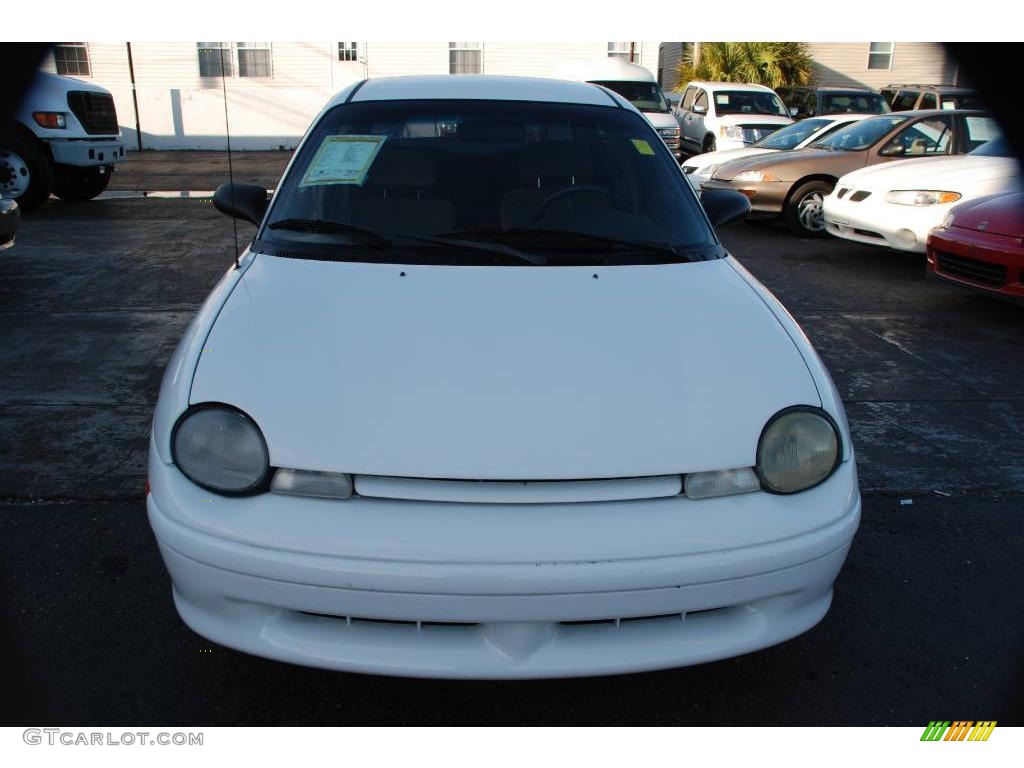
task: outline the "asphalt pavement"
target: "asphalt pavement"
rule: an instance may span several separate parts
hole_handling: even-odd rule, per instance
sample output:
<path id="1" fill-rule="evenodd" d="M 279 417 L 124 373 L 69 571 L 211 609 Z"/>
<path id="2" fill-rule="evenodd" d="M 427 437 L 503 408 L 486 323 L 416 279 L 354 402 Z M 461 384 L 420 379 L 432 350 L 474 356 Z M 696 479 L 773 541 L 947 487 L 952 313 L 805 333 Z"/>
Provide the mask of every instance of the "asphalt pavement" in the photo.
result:
<path id="1" fill-rule="evenodd" d="M 924 258 L 833 240 L 800 240 L 771 225 L 733 224 L 720 233 L 730 251 L 783 301 L 814 342 L 844 396 L 857 451 L 864 505 L 862 526 L 836 587 L 833 608 L 819 626 L 790 642 L 743 657 L 680 670 L 616 677 L 528 682 L 439 682 L 331 673 L 259 659 L 213 645 L 186 628 L 173 609 L 168 579 L 146 521 L 143 496 L 148 429 L 164 365 L 195 310 L 234 257 L 232 224 L 205 200 L 110 198 L 83 203 L 54 202 L 23 220 L 16 248 L 0 253 L 0 665 L 7 704 L 4 725 L 390 724 L 923 725 L 934 719 L 998 720 L 1001 725 L 1024 724 L 1024 598 L 1020 538 L 1024 505 L 1024 394 L 1024 310 L 924 279 Z M 224 154 L 171 152 L 134 155 L 114 177 L 111 190 L 212 190 L 227 176 Z M 289 153 L 243 153 L 233 159 L 236 179 L 273 185 Z M 254 228 L 239 224 L 243 244 Z"/>

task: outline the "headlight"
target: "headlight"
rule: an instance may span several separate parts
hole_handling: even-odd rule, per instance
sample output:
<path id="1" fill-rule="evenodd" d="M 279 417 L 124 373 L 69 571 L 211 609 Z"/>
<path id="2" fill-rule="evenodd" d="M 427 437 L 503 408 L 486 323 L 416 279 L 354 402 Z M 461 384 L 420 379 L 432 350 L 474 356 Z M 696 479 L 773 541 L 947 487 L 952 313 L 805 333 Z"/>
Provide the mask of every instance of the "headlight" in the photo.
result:
<path id="1" fill-rule="evenodd" d="M 837 467 L 841 457 L 838 432 L 833 420 L 821 409 L 799 406 L 781 411 L 769 421 L 762 433 L 757 451 L 757 472 L 765 489 L 780 494 L 794 493 L 813 487 L 824 481 Z"/>
<path id="2" fill-rule="evenodd" d="M 680 134 L 679 128 L 661 128 L 663 129 L 658 129 L 658 133 L 665 138 L 678 138 Z"/>
<path id="3" fill-rule="evenodd" d="M 720 126 L 720 136 L 724 138 L 742 141 L 744 141 L 744 131 L 740 126 L 730 125 Z"/>
<path id="4" fill-rule="evenodd" d="M 887 193 L 885 199 L 889 203 L 912 206 L 925 206 L 955 202 L 961 198 L 961 194 L 952 191 L 930 190 L 894 190 Z"/>
<path id="5" fill-rule="evenodd" d="M 190 480 L 203 488 L 228 495 L 251 493 L 265 486 L 269 468 L 269 457 L 265 441 L 258 427 L 246 414 L 229 406 L 218 404 L 204 404 L 188 410 L 176 424 L 172 437 L 172 458 L 175 464 Z"/>
<path id="6" fill-rule="evenodd" d="M 732 181 L 739 182 L 776 182 L 780 180 L 771 174 L 763 171 L 750 170 L 741 172 L 733 177 Z"/>

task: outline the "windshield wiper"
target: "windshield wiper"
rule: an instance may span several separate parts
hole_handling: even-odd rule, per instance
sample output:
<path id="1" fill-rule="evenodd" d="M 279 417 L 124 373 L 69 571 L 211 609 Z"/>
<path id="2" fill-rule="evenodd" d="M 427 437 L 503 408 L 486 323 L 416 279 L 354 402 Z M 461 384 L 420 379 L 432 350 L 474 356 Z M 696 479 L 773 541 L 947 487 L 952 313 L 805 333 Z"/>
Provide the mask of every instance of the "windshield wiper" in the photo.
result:
<path id="1" fill-rule="evenodd" d="M 314 219 L 291 218 L 275 221 L 267 226 L 271 229 L 276 229 L 323 234 L 340 234 L 352 237 L 366 244 L 380 248 L 392 248 L 398 246 L 396 241 L 402 240 L 497 253 L 524 261 L 533 265 L 543 265 L 547 261 L 541 256 L 528 254 L 506 245 L 473 241 L 445 236 L 425 236 L 397 233 L 386 233 L 346 223 Z"/>
<path id="2" fill-rule="evenodd" d="M 394 241 L 388 236 L 374 230 L 344 223 L 325 220 L 297 218 L 288 218 L 279 220 L 269 224 L 267 228 L 319 234 L 340 234 L 349 236 L 366 244 L 382 248 L 394 246 Z"/>
<path id="3" fill-rule="evenodd" d="M 541 241 L 530 243 L 534 247 L 543 247 L 547 248 L 563 246 L 582 240 L 590 243 L 610 245 L 622 248 L 670 254 L 685 261 L 692 261 L 693 249 L 683 249 L 670 243 L 651 241 L 642 241 L 571 230 L 523 227 L 515 227 L 506 229 L 496 228 L 458 231 L 440 234 L 439 237 L 468 238 L 484 237 L 521 242 L 525 239 Z"/>

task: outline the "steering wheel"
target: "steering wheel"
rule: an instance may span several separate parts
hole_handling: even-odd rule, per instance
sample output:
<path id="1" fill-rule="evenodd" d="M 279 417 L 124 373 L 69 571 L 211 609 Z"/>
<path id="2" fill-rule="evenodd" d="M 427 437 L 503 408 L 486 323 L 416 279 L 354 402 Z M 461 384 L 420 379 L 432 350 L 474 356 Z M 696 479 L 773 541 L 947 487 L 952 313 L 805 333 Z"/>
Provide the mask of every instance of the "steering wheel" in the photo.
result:
<path id="1" fill-rule="evenodd" d="M 528 223 L 532 225 L 537 223 L 543 216 L 549 207 L 559 200 L 581 193 L 593 193 L 605 198 L 610 202 L 614 204 L 615 200 L 610 191 L 604 187 L 592 184 L 586 185 L 573 185 L 560 190 L 554 193 L 549 196 L 539 204 Z"/>

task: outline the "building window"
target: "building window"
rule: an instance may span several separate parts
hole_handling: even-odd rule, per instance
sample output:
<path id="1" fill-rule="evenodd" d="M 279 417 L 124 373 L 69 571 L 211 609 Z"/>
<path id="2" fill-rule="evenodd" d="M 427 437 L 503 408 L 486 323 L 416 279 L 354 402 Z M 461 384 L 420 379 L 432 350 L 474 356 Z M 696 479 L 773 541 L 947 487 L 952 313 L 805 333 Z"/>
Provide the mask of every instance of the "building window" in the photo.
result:
<path id="1" fill-rule="evenodd" d="M 262 77 L 266 78 L 271 76 L 270 42 L 236 42 L 238 63 L 238 73 L 240 77 Z"/>
<path id="2" fill-rule="evenodd" d="M 358 43 L 354 42 L 338 42 L 338 61 L 343 62 L 355 62 L 359 61 L 358 47 Z"/>
<path id="3" fill-rule="evenodd" d="M 54 55 L 57 75 L 79 75 L 90 76 L 91 74 L 87 48 L 85 43 L 78 42 L 58 43 L 54 45 Z"/>
<path id="4" fill-rule="evenodd" d="M 449 42 L 449 52 L 450 74 L 482 74 L 482 42 Z"/>
<path id="5" fill-rule="evenodd" d="M 894 42 L 871 42 L 869 45 L 868 69 L 879 70 L 891 70 Z"/>
<path id="6" fill-rule="evenodd" d="M 233 76 L 233 63 L 230 43 L 218 42 L 197 42 L 199 66 L 199 73 L 201 77 L 219 77 L 224 76 L 229 77 Z"/>
<path id="7" fill-rule="evenodd" d="M 607 55 L 611 58 L 621 58 L 629 61 L 633 61 L 632 50 L 632 42 L 607 42 Z"/>

